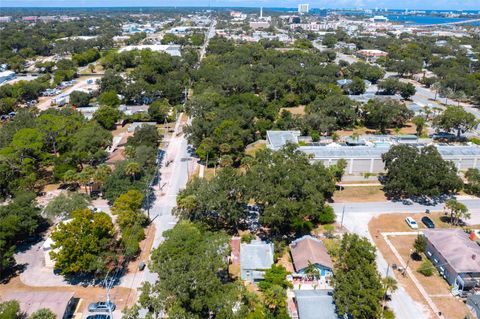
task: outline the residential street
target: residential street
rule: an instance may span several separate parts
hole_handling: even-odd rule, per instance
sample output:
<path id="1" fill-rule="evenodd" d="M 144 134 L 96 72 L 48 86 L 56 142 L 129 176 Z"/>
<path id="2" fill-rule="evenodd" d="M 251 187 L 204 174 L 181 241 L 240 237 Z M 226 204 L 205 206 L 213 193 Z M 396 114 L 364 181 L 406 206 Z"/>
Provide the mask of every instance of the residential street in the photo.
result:
<path id="1" fill-rule="evenodd" d="M 359 202 L 331 204 L 334 209 L 337 216 L 337 221 L 342 221 L 342 213 L 344 210 L 343 222 L 343 226 L 351 232 L 367 237 L 373 242 L 372 238 L 368 230 L 368 224 L 373 217 L 386 213 L 416 213 L 423 212 L 427 209 L 434 211 L 443 211 L 444 203 L 432 206 L 428 206 L 415 203 L 406 205 L 401 202 L 383 201 L 385 202 Z M 392 300 L 390 304 L 395 312 L 397 318 L 404 319 L 411 318 L 428 319 L 428 313 L 424 306 L 415 302 L 403 288 L 399 285 L 399 289 L 392 295 Z M 469 222 L 473 224 L 480 224 L 480 199 L 467 199 L 463 197 L 456 198 L 468 207 L 472 216 Z M 389 265 L 381 254 L 377 254 L 377 265 L 380 273 L 385 276 Z M 390 270 L 389 275 L 394 275 Z"/>
<path id="2" fill-rule="evenodd" d="M 155 200 L 150 211 L 150 217 L 155 224 L 156 231 L 154 241 L 152 246 L 152 250 L 160 245 L 163 240 L 163 232 L 174 227 L 178 220 L 172 215 L 172 211 L 176 204 L 176 197 L 180 190 L 186 186 L 190 174 L 195 171 L 195 167 L 197 164 L 191 156 L 188 150 L 188 144 L 184 134 L 182 121 L 183 113 L 180 113 L 175 126 L 175 131 L 169 139 L 163 162 L 160 171 L 160 178 L 159 185 L 155 187 Z M 121 279 L 121 286 L 136 289 L 140 288 L 143 282 L 155 283 L 157 279 L 156 274 L 152 273 L 147 266 L 144 271 L 127 275 Z M 201 49 L 200 56 L 200 60 L 204 58 L 209 41 L 215 34 L 215 30 L 216 20 L 213 20 L 211 25 L 207 33 L 206 40 Z M 166 166 L 166 161 L 172 161 L 170 165 Z M 189 123 L 191 119 L 187 119 L 187 124 Z"/>
<path id="3" fill-rule="evenodd" d="M 168 166 L 162 165 L 160 172 L 160 180 L 159 185 L 155 186 L 154 194 L 156 198 L 150 210 L 150 216 L 154 223 L 156 231 L 153 245 L 153 249 L 159 246 L 163 239 L 163 231 L 173 228 L 177 221 L 172 214 L 172 210 L 176 205 L 176 196 L 180 190 L 184 188 L 188 180 L 188 172 L 194 168 L 192 167 L 193 161 L 187 149 L 187 142 L 183 133 L 177 136 L 176 133 L 181 132 L 181 119 L 183 114 L 179 115 L 175 128 L 175 132 L 168 141 L 164 163 L 169 160 L 174 161 Z M 147 266 L 143 272 L 133 273 L 127 275 L 121 279 L 121 286 L 136 289 L 140 287 L 142 283 L 146 281 L 153 283 L 157 280 L 156 275 L 150 272 Z"/>

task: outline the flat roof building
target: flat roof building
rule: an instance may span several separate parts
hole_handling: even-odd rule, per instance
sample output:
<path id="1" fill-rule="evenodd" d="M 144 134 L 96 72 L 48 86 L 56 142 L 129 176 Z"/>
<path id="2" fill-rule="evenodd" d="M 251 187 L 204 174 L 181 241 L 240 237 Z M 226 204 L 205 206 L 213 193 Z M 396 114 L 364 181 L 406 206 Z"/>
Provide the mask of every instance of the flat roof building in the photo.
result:
<path id="1" fill-rule="evenodd" d="M 311 156 L 312 161 L 320 161 L 326 166 L 334 165 L 339 159 L 343 159 L 347 160 L 346 174 L 360 175 L 366 173 L 379 173 L 384 172 L 384 166 L 381 156 L 390 150 L 391 145 L 408 143 L 420 147 L 424 147 L 428 141 L 421 140 L 417 140 L 411 136 L 381 136 L 372 142 L 364 143 L 369 145 L 351 146 L 334 143 L 326 145 L 319 145 L 299 146 L 298 149 Z M 465 170 L 471 168 L 480 168 L 480 147 L 476 145 L 445 145 L 435 144 L 436 148 L 444 160 L 451 160 L 459 170 Z M 273 150 L 278 150 L 288 143 L 298 144 L 300 132 L 296 131 L 267 131 L 267 146 Z"/>
<path id="2" fill-rule="evenodd" d="M 75 310 L 76 303 L 73 292 L 36 291 L 34 292 L 26 291 L 19 292 L 5 293 L 0 299 L 2 301 L 8 301 L 15 300 L 19 303 L 21 311 L 25 313 L 29 316 L 36 311 L 44 308 L 48 308 L 55 314 L 57 319 L 67 318 L 71 317 Z"/>
<path id="3" fill-rule="evenodd" d="M 180 57 L 181 55 L 180 45 L 161 45 L 158 44 L 154 45 L 132 45 L 123 47 L 118 51 L 121 52 L 136 50 L 150 50 L 156 52 L 163 52 L 168 54 L 172 56 L 175 56 Z"/>

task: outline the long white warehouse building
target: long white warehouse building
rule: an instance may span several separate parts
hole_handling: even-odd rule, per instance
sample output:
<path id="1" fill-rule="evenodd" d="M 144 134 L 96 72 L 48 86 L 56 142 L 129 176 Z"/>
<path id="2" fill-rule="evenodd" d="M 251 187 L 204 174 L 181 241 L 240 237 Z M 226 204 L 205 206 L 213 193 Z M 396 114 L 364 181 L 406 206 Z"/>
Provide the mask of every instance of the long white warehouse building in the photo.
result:
<path id="1" fill-rule="evenodd" d="M 317 161 L 321 161 L 326 166 L 333 165 L 340 159 L 345 159 L 348 163 L 346 170 L 346 174 L 359 175 L 366 173 L 379 173 L 384 172 L 384 165 L 381 158 L 382 154 L 388 152 L 390 145 L 385 143 L 373 146 L 350 146 L 333 143 L 331 145 L 299 146 L 300 150 L 312 156 L 312 160 Z M 465 170 L 469 168 L 480 168 L 480 147 L 475 145 L 444 145 L 436 144 L 437 149 L 444 159 L 452 161 L 459 170 Z M 288 143 L 298 144 L 298 137 L 301 133 L 297 131 L 267 131 L 267 142 L 270 149 L 276 150 Z"/>

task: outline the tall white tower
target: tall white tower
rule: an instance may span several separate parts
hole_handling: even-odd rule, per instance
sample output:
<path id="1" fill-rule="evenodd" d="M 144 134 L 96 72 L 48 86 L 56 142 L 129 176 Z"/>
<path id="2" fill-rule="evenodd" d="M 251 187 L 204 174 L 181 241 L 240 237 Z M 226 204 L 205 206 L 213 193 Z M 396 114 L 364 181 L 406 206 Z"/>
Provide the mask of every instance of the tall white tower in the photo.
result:
<path id="1" fill-rule="evenodd" d="M 304 13 L 308 13 L 309 11 L 309 4 L 299 4 L 298 7 L 298 13 L 302 14 Z"/>
<path id="2" fill-rule="evenodd" d="M 263 7 L 261 7 L 260 10 L 260 19 L 264 18 L 263 17 Z"/>

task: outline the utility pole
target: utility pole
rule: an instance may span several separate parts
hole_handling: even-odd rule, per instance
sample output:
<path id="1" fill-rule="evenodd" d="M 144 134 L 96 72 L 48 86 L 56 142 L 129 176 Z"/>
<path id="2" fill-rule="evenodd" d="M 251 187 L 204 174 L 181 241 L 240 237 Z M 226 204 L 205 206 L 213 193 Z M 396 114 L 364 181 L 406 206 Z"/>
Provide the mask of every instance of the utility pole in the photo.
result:
<path id="1" fill-rule="evenodd" d="M 341 221 L 341 228 L 343 228 L 344 215 L 345 211 L 345 204 L 343 207 Z"/>

